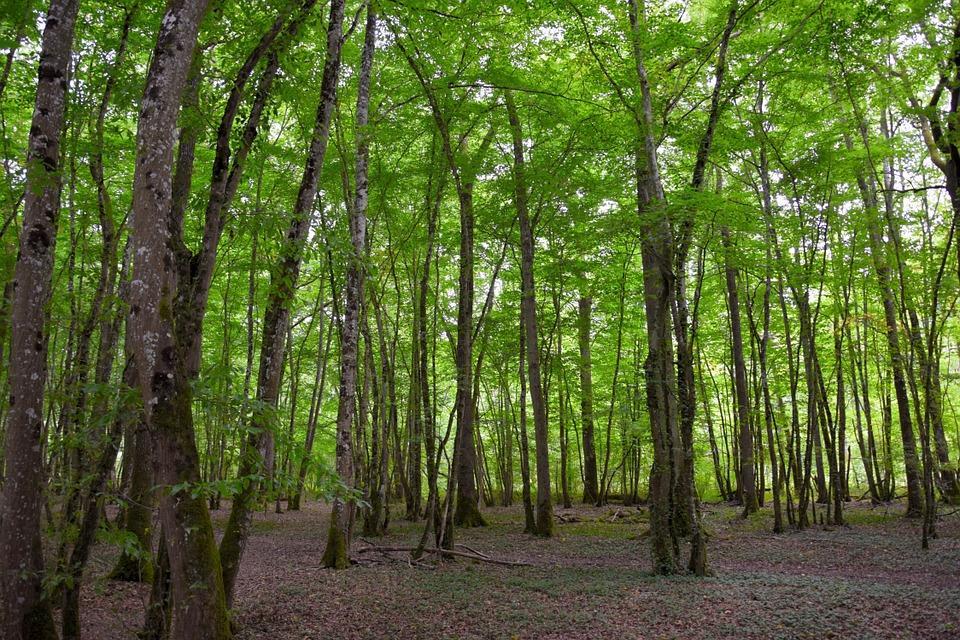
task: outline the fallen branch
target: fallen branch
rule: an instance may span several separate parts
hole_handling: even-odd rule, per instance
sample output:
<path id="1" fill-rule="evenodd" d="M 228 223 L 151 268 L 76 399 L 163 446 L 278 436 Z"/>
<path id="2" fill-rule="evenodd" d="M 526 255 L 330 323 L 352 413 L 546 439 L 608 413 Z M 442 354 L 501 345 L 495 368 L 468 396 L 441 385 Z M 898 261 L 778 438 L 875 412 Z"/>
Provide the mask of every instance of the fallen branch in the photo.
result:
<path id="1" fill-rule="evenodd" d="M 483 562 L 506 566 L 532 566 L 530 563 L 492 558 L 478 552 L 469 552 L 446 549 L 430 548 L 426 548 L 422 551 L 427 554 L 433 554 L 443 556 L 448 556 L 461 557 L 478 561 Z M 412 552 L 418 547 L 408 546 L 380 547 L 372 545 L 370 546 L 357 549 L 357 553 L 376 552 L 384 554 L 394 552 Z"/>
<path id="2" fill-rule="evenodd" d="M 489 558 L 488 555 L 473 548 L 463 543 L 458 543 L 454 546 L 458 546 L 463 548 L 470 552 L 482 557 Z"/>
<path id="3" fill-rule="evenodd" d="M 558 513 L 554 513 L 554 515 L 560 522 L 565 524 L 568 523 L 582 522 L 580 518 L 574 515 L 566 515 Z"/>
<path id="4" fill-rule="evenodd" d="M 409 555 L 406 559 L 408 566 L 412 568 L 422 568 L 430 570 L 436 570 L 437 566 L 423 562 L 419 560 L 413 560 Z"/>

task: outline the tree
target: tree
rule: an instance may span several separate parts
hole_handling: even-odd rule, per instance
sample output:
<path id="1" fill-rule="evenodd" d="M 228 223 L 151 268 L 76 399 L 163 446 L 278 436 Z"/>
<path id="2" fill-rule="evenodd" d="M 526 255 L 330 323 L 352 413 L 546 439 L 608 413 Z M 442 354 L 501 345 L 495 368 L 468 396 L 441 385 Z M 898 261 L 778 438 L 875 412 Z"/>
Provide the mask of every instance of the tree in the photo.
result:
<path id="1" fill-rule="evenodd" d="M 527 371 L 534 414 L 537 478 L 537 497 L 536 534 L 545 537 L 552 536 L 553 517 L 548 450 L 548 436 L 546 412 L 540 372 L 537 314 L 533 271 L 534 259 L 534 237 L 527 207 L 527 189 L 525 179 L 523 136 L 520 122 L 511 92 L 506 90 L 504 97 L 511 127 L 514 163 L 515 201 L 520 220 L 522 288 L 521 310 L 526 338 Z"/>
<path id="2" fill-rule="evenodd" d="M 354 479 L 352 436 L 358 361 L 358 342 L 361 306 L 363 295 L 363 260 L 366 241 L 367 175 L 368 153 L 365 128 L 368 124 L 370 80 L 376 40 L 376 14 L 374 8 L 368 4 L 357 104 L 358 136 L 356 167 L 356 188 L 353 206 L 350 210 L 350 232 L 352 251 L 347 273 L 343 325 L 341 336 L 340 385 L 337 418 L 337 473 L 347 489 L 352 488 Z M 349 565 L 349 552 L 354 516 L 354 504 L 348 495 L 335 498 L 323 561 L 324 566 L 342 569 Z M 329 44 L 339 42 L 331 34 Z M 341 4 L 339 18 L 342 22 L 343 9 Z"/>
<path id="3" fill-rule="evenodd" d="M 638 129 L 638 139 L 634 150 L 636 197 L 636 205 L 642 233 L 642 255 L 648 353 L 644 367 L 647 393 L 647 404 L 654 444 L 654 459 L 650 480 L 651 508 L 651 543 L 654 573 L 669 574 L 677 571 L 677 535 L 670 520 L 677 489 L 677 474 L 682 463 L 682 450 L 678 430 L 676 396 L 676 373 L 673 362 L 672 325 L 673 284 L 671 275 L 673 256 L 673 228 L 665 210 L 663 188 L 660 180 L 651 93 L 641 45 L 641 17 L 636 0 L 630 0 L 628 7 L 633 60 L 641 93 L 641 105 L 635 116 Z"/>
<path id="4" fill-rule="evenodd" d="M 221 568 L 206 502 L 190 488 L 200 480 L 185 351 L 179 341 L 174 312 L 179 277 L 176 266 L 178 232 L 183 226 L 182 213 L 173 210 L 173 135 L 201 21 L 206 10 L 206 0 L 170 0 L 157 39 L 140 108 L 137 138 L 138 157 L 134 178 L 131 235 L 134 263 L 130 294 L 130 331 L 134 338 L 134 354 L 148 427 L 157 457 L 156 480 L 169 488 L 162 496 L 160 508 L 170 566 L 173 612 L 171 632 L 174 637 L 229 638 L 231 634 L 225 604 Z"/>
<path id="5" fill-rule="evenodd" d="M 268 477 L 272 473 L 274 452 L 273 435 L 275 414 L 284 362 L 285 338 L 299 274 L 302 253 L 309 227 L 329 132 L 330 115 L 336 96 L 335 88 L 339 67 L 340 35 L 343 7 L 332 2 L 327 43 L 335 43 L 327 51 L 329 62 L 325 64 L 317 120 L 300 189 L 282 245 L 279 264 L 271 276 L 271 287 L 264 315 L 256 400 L 259 406 L 253 413 L 248 437 L 244 445 L 239 473 L 242 478 L 249 478 L 263 471 Z M 234 499 L 228 524 L 219 548 L 224 572 L 224 586 L 228 604 L 232 603 L 233 589 L 250 526 L 250 503 L 256 494 L 260 483 L 255 480 L 246 480 L 244 486 Z M 261 88 L 254 111 L 261 110 L 277 67 L 276 52 L 272 52 L 263 77 L 267 79 L 267 86 Z M 212 213 L 213 204 L 207 207 L 207 227 L 213 226 L 213 230 L 207 232 L 211 244 L 215 246 L 223 225 L 220 213 Z M 314 3 L 308 0 L 301 5 L 299 14 L 286 30 L 295 35 L 300 21 L 306 19 Z M 268 36 L 279 29 L 276 21 L 272 30 L 266 34 L 248 61 L 269 41 Z M 226 135 L 221 124 L 220 139 Z M 211 195 L 211 201 L 223 196 Z"/>
<path id="6" fill-rule="evenodd" d="M 578 339 L 580 358 L 579 362 L 581 417 L 581 424 L 583 444 L 583 463 L 584 485 L 583 502 L 593 504 L 599 502 L 599 492 L 597 478 L 596 450 L 594 443 L 592 364 L 591 357 L 591 315 L 593 303 L 592 298 L 581 293 L 578 303 Z"/>
<path id="7" fill-rule="evenodd" d="M 27 178 L 22 229 L 12 289 L 9 383 L 11 388 L 4 445 L 5 480 L 0 508 L 0 591 L 0 631 L 13 640 L 32 638 L 57 638 L 49 603 L 45 596 L 42 582 L 44 573 L 40 525 L 43 486 L 41 444 L 44 382 L 47 377 L 48 335 L 46 317 L 50 298 L 61 191 L 60 137 L 66 107 L 72 44 L 78 7 L 77 0 L 52 0 L 46 15 L 40 55 L 35 104 L 26 157 Z"/>

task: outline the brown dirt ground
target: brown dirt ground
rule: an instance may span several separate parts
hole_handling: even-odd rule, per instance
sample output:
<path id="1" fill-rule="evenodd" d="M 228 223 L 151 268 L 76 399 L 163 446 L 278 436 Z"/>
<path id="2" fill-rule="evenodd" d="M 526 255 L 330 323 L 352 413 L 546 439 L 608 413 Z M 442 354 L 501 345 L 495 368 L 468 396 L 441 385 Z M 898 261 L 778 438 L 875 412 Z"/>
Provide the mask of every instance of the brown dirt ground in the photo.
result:
<path id="1" fill-rule="evenodd" d="M 847 505 L 850 527 L 818 527 L 773 536 L 769 510 L 743 521 L 734 507 L 708 504 L 705 516 L 713 578 L 661 578 L 650 576 L 645 511 L 627 507 L 583 508 L 557 511 L 575 522 L 558 523 L 554 539 L 544 540 L 522 534 L 522 513 L 517 507 L 487 509 L 488 527 L 458 532 L 458 540 L 493 557 L 530 562 L 532 567 L 509 567 L 465 560 L 447 561 L 432 571 L 374 553 L 361 554 L 367 561 L 344 572 L 320 569 L 329 508 L 311 502 L 303 512 L 257 513 L 237 586 L 235 617 L 238 640 L 405 638 L 891 638 L 960 638 L 960 514 L 946 515 L 938 525 L 939 537 L 926 552 L 920 548 L 919 523 L 902 519 L 900 507 L 872 507 L 865 502 Z M 116 551 L 101 544 L 93 556 L 82 600 L 84 637 L 89 640 L 136 638 L 149 588 L 104 580 Z M 406 545 L 415 542 L 421 525 L 395 520 L 379 545 Z M 227 510 L 213 514 L 218 528 L 226 521 Z"/>

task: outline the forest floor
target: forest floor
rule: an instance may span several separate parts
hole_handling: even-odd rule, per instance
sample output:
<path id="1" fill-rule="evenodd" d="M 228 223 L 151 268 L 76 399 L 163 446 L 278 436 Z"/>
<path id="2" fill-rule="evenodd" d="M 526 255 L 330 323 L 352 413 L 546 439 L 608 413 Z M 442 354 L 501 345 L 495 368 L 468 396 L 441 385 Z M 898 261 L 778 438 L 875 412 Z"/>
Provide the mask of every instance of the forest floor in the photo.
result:
<path id="1" fill-rule="evenodd" d="M 311 502 L 302 512 L 257 513 L 237 585 L 235 617 L 238 639 L 483 638 L 960 638 L 960 514 L 945 515 L 928 552 L 920 549 L 919 522 L 903 520 L 900 507 L 847 504 L 848 527 L 819 527 L 773 536 L 769 508 L 744 521 L 732 505 L 704 505 L 711 578 L 660 578 L 649 575 L 646 509 L 619 507 L 557 509 L 569 522 L 557 522 L 554 539 L 545 540 L 522 534 L 522 508 L 485 509 L 489 527 L 457 531 L 457 541 L 497 559 L 527 562 L 532 566 L 504 566 L 465 559 L 446 561 L 433 570 L 384 559 L 381 553 L 363 553 L 364 563 L 344 571 L 320 569 L 329 513 L 329 507 Z M 91 574 L 83 591 L 83 636 L 89 640 L 135 638 L 149 587 L 103 580 L 115 552 L 101 545 L 91 561 Z M 415 545 L 422 525 L 394 519 L 388 535 L 373 542 L 380 546 Z M 226 522 L 227 509 L 213 513 L 218 530 Z"/>

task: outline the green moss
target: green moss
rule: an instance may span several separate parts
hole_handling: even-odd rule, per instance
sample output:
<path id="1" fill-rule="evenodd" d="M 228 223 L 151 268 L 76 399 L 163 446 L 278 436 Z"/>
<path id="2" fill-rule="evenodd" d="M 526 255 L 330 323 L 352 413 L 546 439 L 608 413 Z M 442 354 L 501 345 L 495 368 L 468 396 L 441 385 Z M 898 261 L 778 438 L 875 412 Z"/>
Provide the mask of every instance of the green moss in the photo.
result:
<path id="1" fill-rule="evenodd" d="M 549 538 L 553 536 L 554 532 L 553 510 L 548 507 L 545 509 L 542 508 L 538 510 L 538 514 L 535 533 L 538 536 L 544 538 Z"/>
<path id="2" fill-rule="evenodd" d="M 232 636 L 222 576 L 220 557 L 209 512 L 204 498 L 191 496 L 189 492 L 184 492 L 175 503 L 176 516 L 179 523 L 188 533 L 186 539 L 188 543 L 183 550 L 185 563 L 188 569 L 189 590 L 200 589 L 211 592 L 205 596 L 199 596 L 200 602 L 194 603 L 194 607 L 203 607 L 206 619 L 214 619 L 209 628 L 214 634 L 214 640 L 229 640 Z M 174 615 L 173 628 L 176 633 L 178 621 Z M 174 591 L 173 598 L 177 600 L 177 595 Z"/>
<path id="3" fill-rule="evenodd" d="M 154 574 L 154 565 L 149 557 L 140 557 L 130 553 L 123 552 L 118 559 L 117 563 L 107 578 L 114 580 L 131 582 L 152 583 Z"/>
<path id="4" fill-rule="evenodd" d="M 454 524 L 459 527 L 463 528 L 482 527 L 487 526 L 487 523 L 480 512 L 477 503 L 467 497 L 461 495 L 457 497 L 457 505 L 455 513 Z"/>
<path id="5" fill-rule="evenodd" d="M 845 509 L 843 515 L 848 525 L 876 525 L 898 519 L 900 516 L 900 512 L 892 513 L 886 509 L 880 508 L 874 509 Z"/>
<path id="6" fill-rule="evenodd" d="M 327 544 L 321 562 L 322 566 L 326 568 L 340 569 L 344 569 L 350 566 L 347 550 L 347 543 L 346 538 L 343 532 L 337 524 L 337 518 L 333 517 L 328 532 Z"/>

